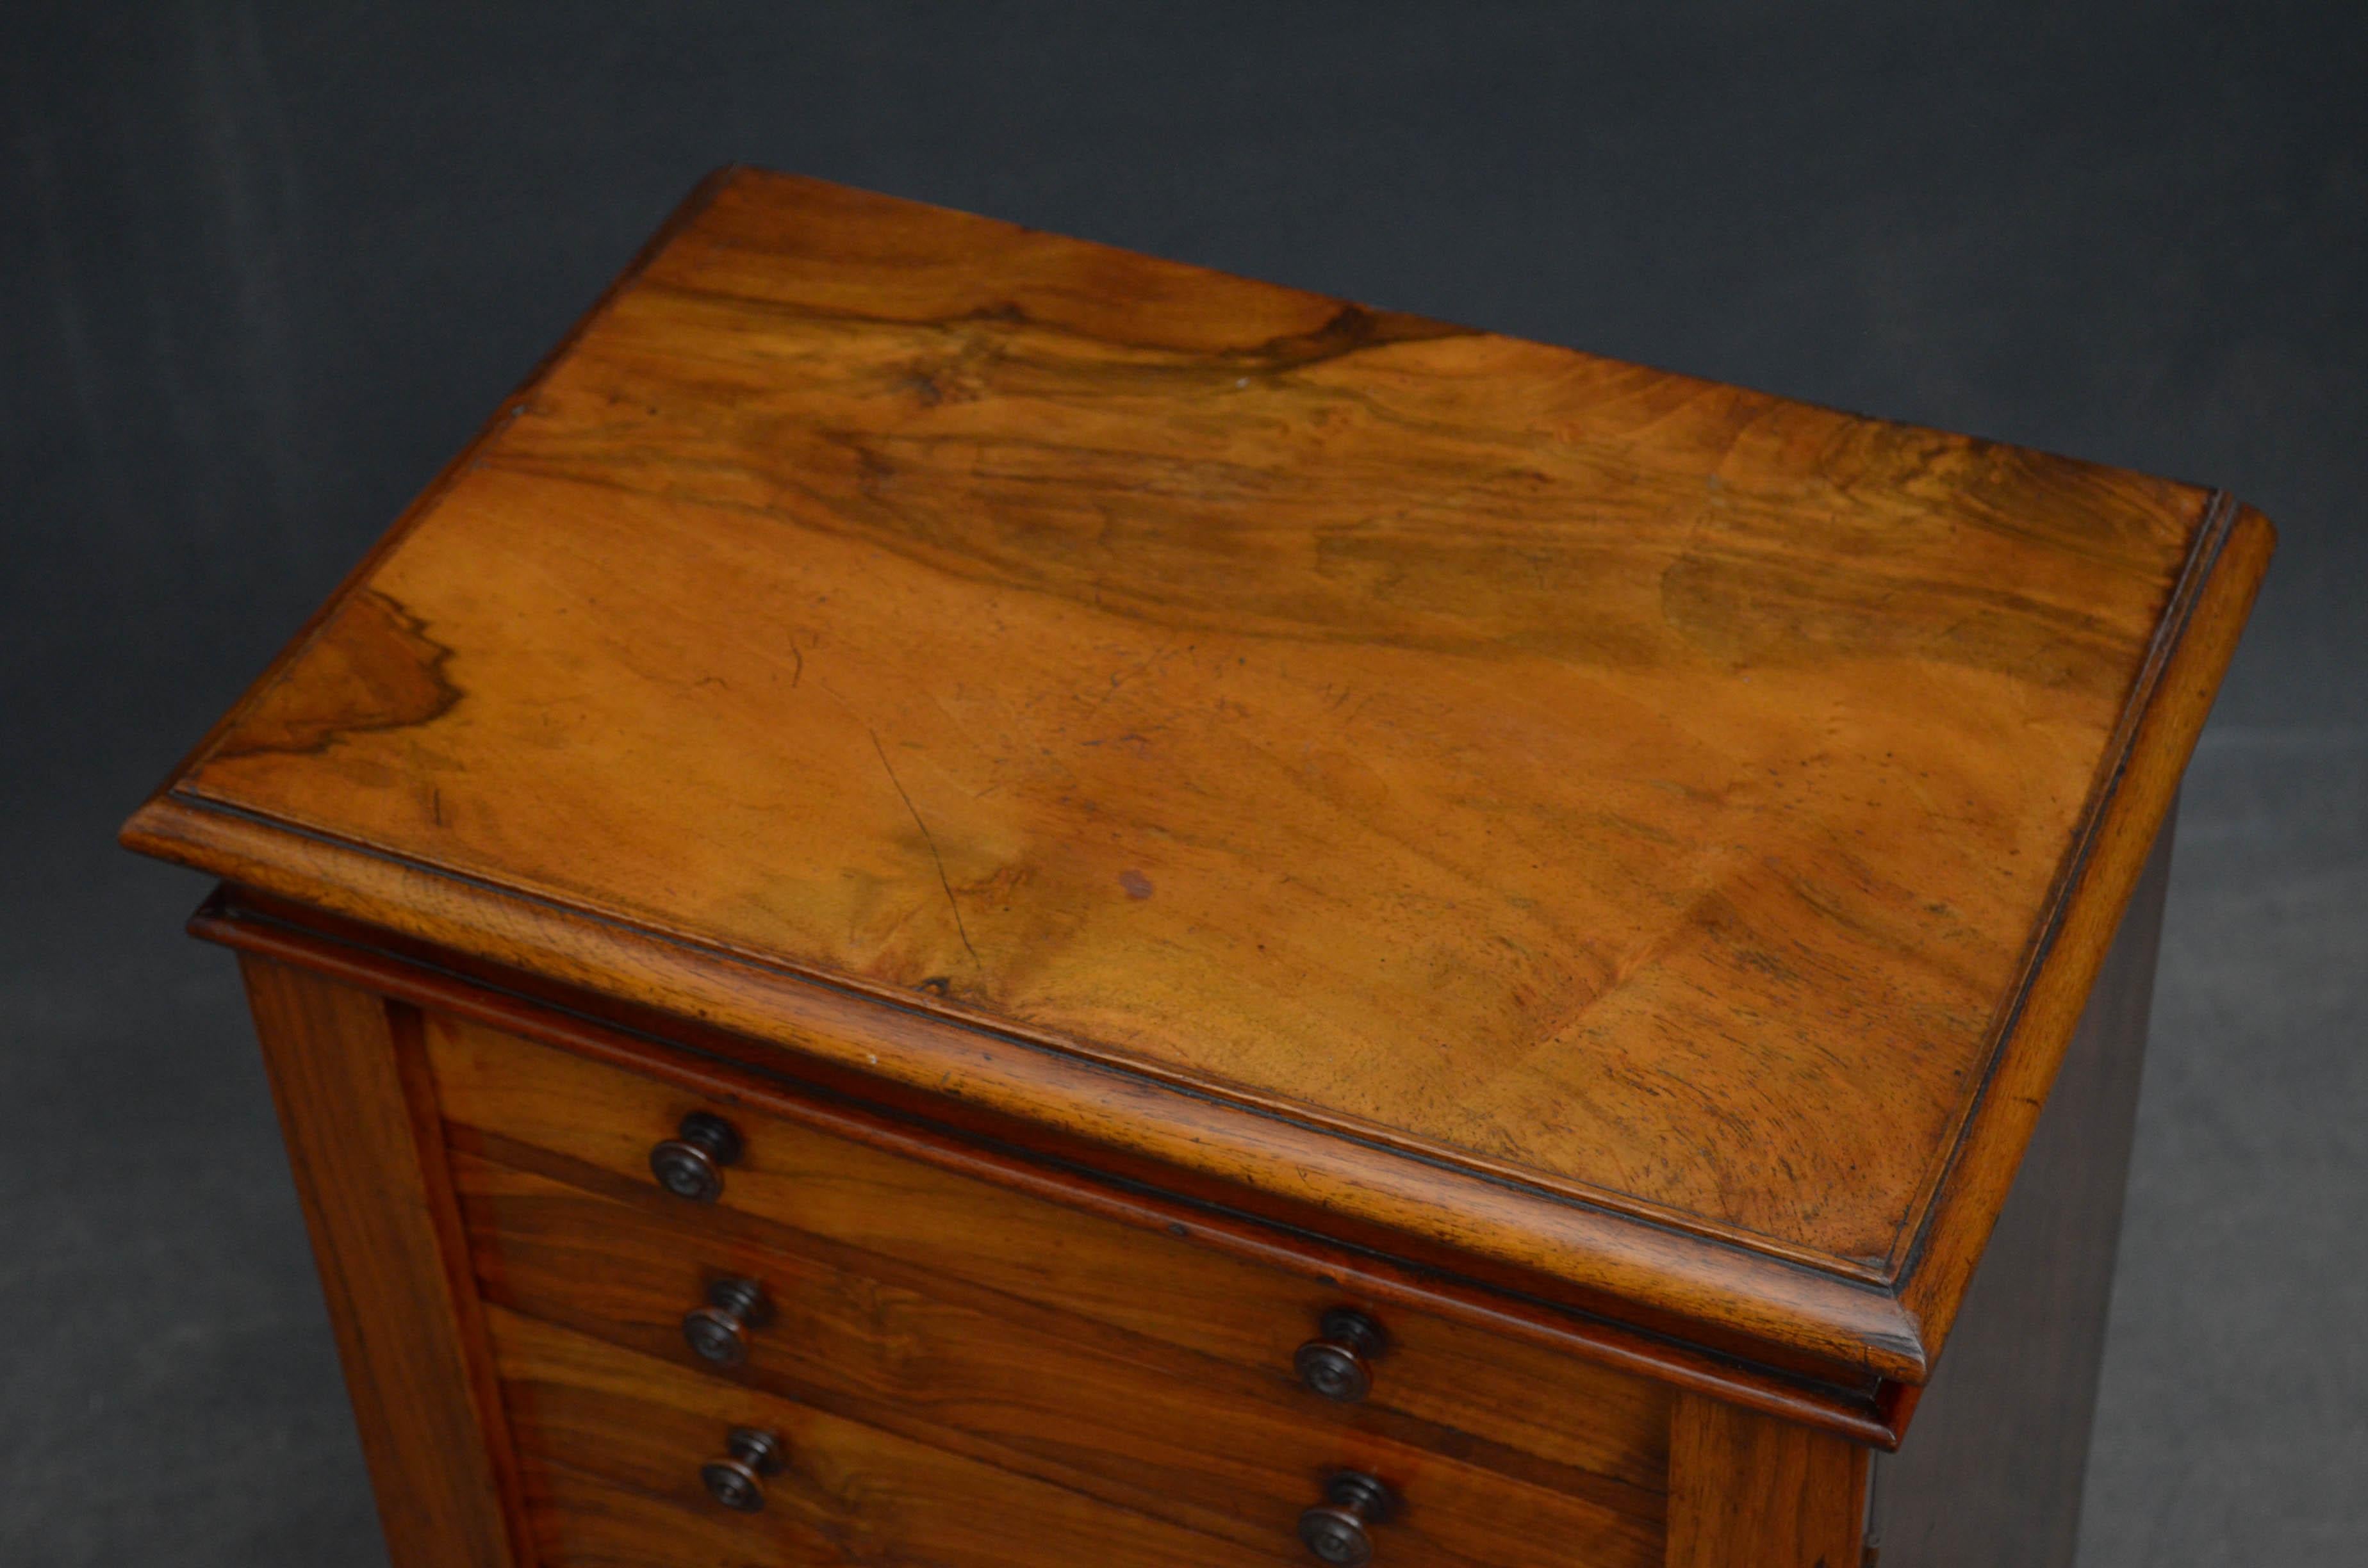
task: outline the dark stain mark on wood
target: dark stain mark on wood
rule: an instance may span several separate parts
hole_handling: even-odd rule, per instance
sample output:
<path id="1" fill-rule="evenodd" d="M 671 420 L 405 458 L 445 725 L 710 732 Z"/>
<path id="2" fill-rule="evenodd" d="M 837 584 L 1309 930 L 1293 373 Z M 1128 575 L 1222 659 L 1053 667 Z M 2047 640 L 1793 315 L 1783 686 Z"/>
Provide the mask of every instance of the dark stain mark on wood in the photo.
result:
<path id="1" fill-rule="evenodd" d="M 450 710 L 463 694 L 444 674 L 452 651 L 426 635 L 425 623 L 383 592 L 366 590 L 355 594 L 325 626 L 306 654 L 302 681 L 283 680 L 263 696 L 217 756 L 223 759 L 265 753 L 319 755 L 345 734 L 404 729 L 431 723 Z"/>

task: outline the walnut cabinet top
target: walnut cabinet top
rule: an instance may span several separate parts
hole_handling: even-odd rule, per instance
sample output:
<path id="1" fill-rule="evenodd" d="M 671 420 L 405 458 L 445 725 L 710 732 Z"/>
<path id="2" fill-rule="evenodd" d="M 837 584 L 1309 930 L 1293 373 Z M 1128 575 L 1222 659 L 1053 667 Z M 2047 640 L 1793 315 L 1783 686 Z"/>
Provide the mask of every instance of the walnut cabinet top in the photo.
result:
<path id="1" fill-rule="evenodd" d="M 486 963 L 683 1017 L 1006 1126 L 1040 1129 L 1206 1197 L 1670 1336 L 1837 1379 L 1919 1383 L 1937 1351 L 2266 565 L 2271 529 L 2217 493 L 1380 311 L 803 178 L 734 169 L 711 179 L 131 824 L 126 841 L 258 891 Z"/>

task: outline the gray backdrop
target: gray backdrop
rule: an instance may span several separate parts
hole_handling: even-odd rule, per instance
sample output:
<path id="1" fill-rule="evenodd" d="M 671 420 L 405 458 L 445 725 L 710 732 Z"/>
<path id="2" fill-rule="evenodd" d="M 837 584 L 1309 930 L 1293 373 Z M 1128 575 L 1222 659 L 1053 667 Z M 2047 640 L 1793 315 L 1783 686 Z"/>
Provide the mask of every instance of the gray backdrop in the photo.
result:
<path id="1" fill-rule="evenodd" d="M 364 1564 L 383 1560 L 301 1225 L 228 958 L 177 935 L 200 882 L 113 850 L 111 829 L 708 166 L 734 159 L 799 170 L 1312 288 L 1803 396 L 2225 485 L 2272 515 L 2285 545 L 2190 778 L 2082 1549 L 2090 1566 L 2368 1561 L 2368 1267 L 2355 1226 L 2368 1187 L 2362 964 L 2368 914 L 2368 691 L 2358 497 L 2368 492 L 2368 36 L 2358 5 L 1545 4 L 397 6 L 305 3 L 10 7 L 0 51 L 0 1562 Z"/>

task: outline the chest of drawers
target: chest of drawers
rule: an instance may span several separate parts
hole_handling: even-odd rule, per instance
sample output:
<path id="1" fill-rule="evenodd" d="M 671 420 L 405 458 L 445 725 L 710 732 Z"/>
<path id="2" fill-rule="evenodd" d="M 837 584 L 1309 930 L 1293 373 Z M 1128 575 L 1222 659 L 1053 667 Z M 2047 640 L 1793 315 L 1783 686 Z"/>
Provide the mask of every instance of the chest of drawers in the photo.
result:
<path id="1" fill-rule="evenodd" d="M 2268 559 L 2269 526 L 2218 494 L 1645 370 L 791 177 L 732 170 L 708 182 L 125 830 L 126 843 L 218 877 L 195 928 L 239 949 L 395 1561 L 412 1565 L 1358 1563 L 1471 1568 L 1768 1568 L 2068 1561 L 2179 777 Z"/>

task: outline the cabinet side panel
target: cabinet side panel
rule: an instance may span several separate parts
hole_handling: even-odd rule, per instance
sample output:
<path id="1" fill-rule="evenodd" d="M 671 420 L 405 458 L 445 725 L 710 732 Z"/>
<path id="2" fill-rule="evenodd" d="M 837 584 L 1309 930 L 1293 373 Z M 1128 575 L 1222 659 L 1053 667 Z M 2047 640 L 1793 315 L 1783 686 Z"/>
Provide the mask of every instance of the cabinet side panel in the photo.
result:
<path id="1" fill-rule="evenodd" d="M 2089 999 L 1942 1358 L 1898 1453 L 1879 1460 L 1873 1537 L 1884 1568 L 2067 1568 L 2073 1561 L 2176 816 L 2166 821 Z"/>
<path id="2" fill-rule="evenodd" d="M 1872 1452 L 1846 1439 L 1691 1393 L 1680 1394 L 1673 1412 L 1667 1568 L 1860 1568 Z"/>
<path id="3" fill-rule="evenodd" d="M 416 1015 L 370 994 L 265 959 L 243 955 L 242 967 L 393 1562 L 399 1568 L 520 1568 L 503 1503 L 511 1489 L 508 1445 L 491 1388 L 479 1306 L 450 1263 L 448 1236 L 457 1235 L 457 1216 L 432 1109 L 414 1104 L 422 1077 Z"/>

